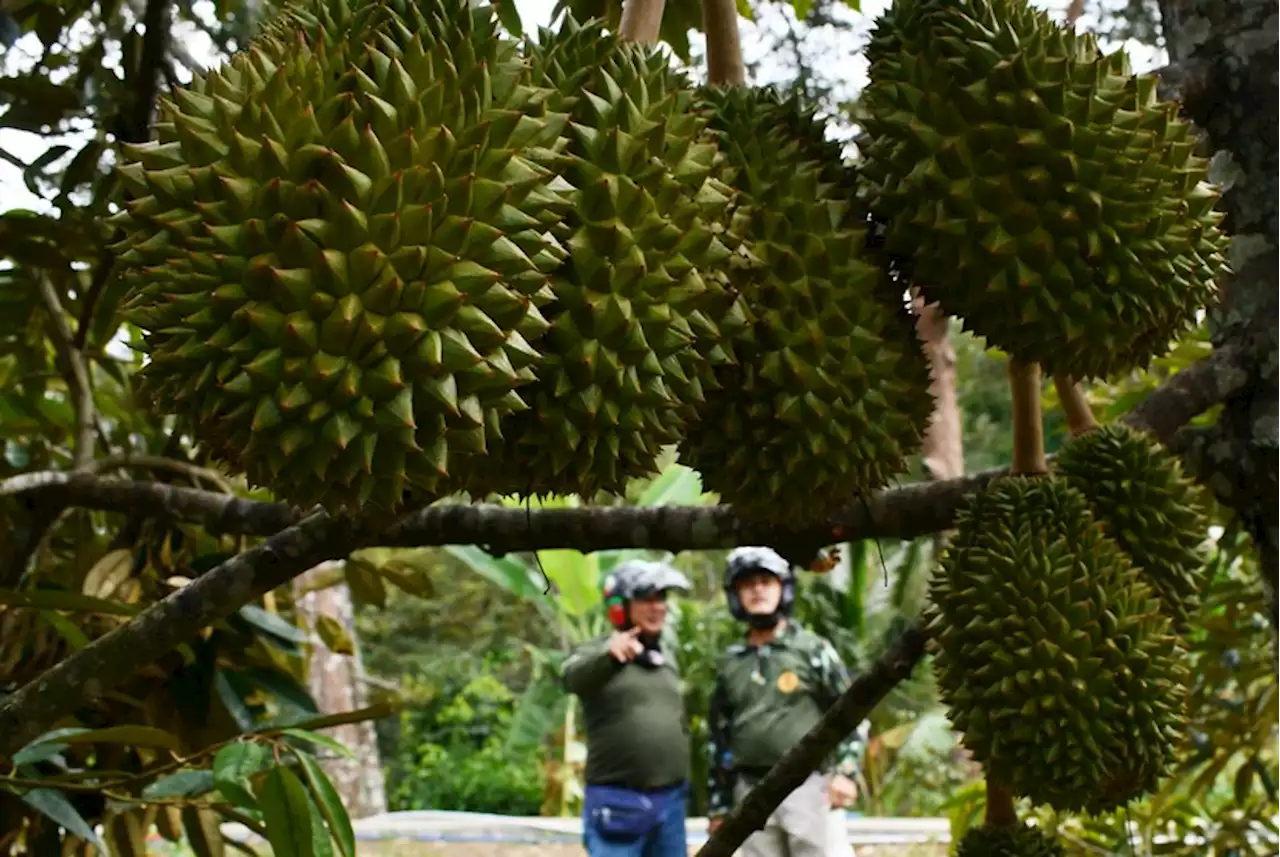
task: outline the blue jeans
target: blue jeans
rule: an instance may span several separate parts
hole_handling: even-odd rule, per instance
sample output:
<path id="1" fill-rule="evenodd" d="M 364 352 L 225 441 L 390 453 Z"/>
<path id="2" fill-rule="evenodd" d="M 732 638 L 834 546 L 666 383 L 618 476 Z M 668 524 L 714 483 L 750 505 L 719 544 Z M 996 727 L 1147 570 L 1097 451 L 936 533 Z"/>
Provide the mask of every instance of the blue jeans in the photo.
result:
<path id="1" fill-rule="evenodd" d="M 647 832 L 634 840 L 622 841 L 606 839 L 588 814 L 584 810 L 583 823 L 583 843 L 589 857 L 687 857 L 686 810 L 687 782 L 663 790 L 643 793 L 658 806 L 658 812 L 654 824 Z M 584 803 L 590 805 L 607 792 L 621 790 L 616 787 L 597 786 L 588 784 L 586 788 L 587 799 Z"/>

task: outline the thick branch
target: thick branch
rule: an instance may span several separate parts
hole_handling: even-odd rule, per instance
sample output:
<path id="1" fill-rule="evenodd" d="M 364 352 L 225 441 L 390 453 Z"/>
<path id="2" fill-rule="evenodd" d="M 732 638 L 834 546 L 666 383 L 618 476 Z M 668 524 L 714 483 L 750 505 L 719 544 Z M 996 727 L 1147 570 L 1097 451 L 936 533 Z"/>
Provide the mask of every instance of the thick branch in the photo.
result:
<path id="1" fill-rule="evenodd" d="M 735 0 L 703 0 L 703 16 L 707 53 L 707 81 L 713 86 L 743 86 L 746 81 L 745 68 L 742 57 L 738 16 Z"/>
<path id="2" fill-rule="evenodd" d="M 599 507 L 529 510 L 491 505 L 437 505 L 406 516 L 381 538 L 385 546 L 415 547 L 450 544 L 477 544 L 499 553 L 570 546 L 586 551 L 632 547 L 677 551 L 721 548 L 750 543 L 815 550 L 835 542 L 879 538 L 909 539 L 948 529 L 962 500 L 1008 470 L 992 469 L 963 477 L 890 489 L 840 511 L 826 523 L 795 533 L 779 532 L 769 524 L 739 518 L 730 507 Z M 91 509 L 138 512 L 159 517 L 198 522 L 214 532 L 266 536 L 298 522 L 302 513 L 288 505 L 253 501 L 187 488 L 60 472 L 25 473 L 0 482 L 0 495 L 23 495 Z M 1172 377 L 1121 421 L 1149 432 L 1164 443 L 1171 443 L 1179 429 L 1197 413 L 1236 392 L 1248 378 L 1229 361 L 1242 353 L 1225 347 Z"/>
<path id="3" fill-rule="evenodd" d="M 1063 411 L 1066 416 L 1070 432 L 1074 437 L 1083 434 L 1097 427 L 1097 422 L 1083 392 L 1070 377 L 1063 375 L 1055 375 L 1053 379 Z"/>
<path id="4" fill-rule="evenodd" d="M 761 828 L 772 813 L 871 712 L 894 687 L 908 678 L 925 652 L 926 634 L 920 620 L 915 620 L 874 664 L 854 681 L 814 727 L 790 750 L 728 815 L 707 842 L 697 853 L 697 857 L 729 857 L 755 831 Z"/>
<path id="5" fill-rule="evenodd" d="M 659 37 L 661 23 L 664 10 L 665 0 L 626 0 L 622 14 L 619 29 L 620 38 L 642 44 L 656 43 Z"/>
<path id="6" fill-rule="evenodd" d="M 56 344 L 66 368 L 66 380 L 74 409 L 76 421 L 76 436 L 73 461 L 75 469 L 86 469 L 93 459 L 95 410 L 88 370 L 81 351 L 75 346 L 75 338 L 71 330 L 62 305 L 48 277 L 41 275 L 38 279 L 40 294 L 53 323 Z"/>
<path id="7" fill-rule="evenodd" d="M 320 512 L 220 565 L 49 669 L 0 703 L 0 758 L 8 757 L 60 719 L 114 688 L 144 665 L 162 656 L 212 623 L 227 616 L 245 604 L 325 560 L 344 557 L 363 541 L 350 520 L 334 519 Z"/>

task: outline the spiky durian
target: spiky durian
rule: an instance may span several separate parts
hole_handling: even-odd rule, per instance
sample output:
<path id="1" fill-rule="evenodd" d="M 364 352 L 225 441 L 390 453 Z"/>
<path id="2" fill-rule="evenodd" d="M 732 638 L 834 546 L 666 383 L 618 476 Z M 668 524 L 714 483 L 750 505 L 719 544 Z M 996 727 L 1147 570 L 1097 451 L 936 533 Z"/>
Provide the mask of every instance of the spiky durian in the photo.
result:
<path id="1" fill-rule="evenodd" d="M 992 826 L 986 825 L 970 828 L 956 846 L 955 857 L 1065 857 L 1065 851 L 1061 843 L 1055 838 L 1034 827 L 1022 823 L 1011 826 Z"/>
<path id="2" fill-rule="evenodd" d="M 1152 592 L 1120 546 L 1106 536 L 1090 512 L 1086 497 L 1059 476 L 1000 478 L 973 496 L 957 516 L 955 533 L 932 580 L 928 618 L 940 691 L 963 741 L 990 774 L 1020 795 L 1064 811 L 1104 812 L 1151 790 L 1169 765 L 1183 729 L 1187 678 L 1185 654 Z"/>
<path id="3" fill-rule="evenodd" d="M 543 309 L 552 326 L 542 346 L 546 358 L 528 395 L 532 409 L 502 421 L 502 452 L 477 464 L 468 488 L 476 492 L 590 494 L 598 490 L 622 492 L 628 479 L 653 474 L 660 451 L 684 436 L 686 423 L 715 381 L 713 367 L 731 361 L 731 339 L 747 322 L 721 271 L 730 252 L 713 231 L 733 192 L 714 177 L 718 149 L 703 133 L 708 120 L 694 109 L 687 78 L 671 69 L 662 53 L 608 34 L 599 19 L 580 24 L 568 16 L 557 31 L 545 30 L 525 48 L 538 83 L 556 91 L 551 107 L 569 113 L 571 120 L 555 165 L 569 185 L 573 209 L 553 230 L 569 254 L 551 282 L 555 300 Z"/>
<path id="4" fill-rule="evenodd" d="M 711 89 L 704 94 L 739 194 L 729 231 L 743 238 L 733 275 L 755 321 L 736 349 L 740 364 L 721 367 L 720 390 L 712 392 L 679 452 L 682 460 L 702 473 L 705 486 L 744 513 L 787 523 L 820 520 L 837 507 L 879 487 L 906 466 L 905 458 L 918 449 L 931 411 L 928 366 L 901 298 L 867 247 L 866 221 L 848 212 L 852 201 L 840 195 L 841 186 L 824 181 L 832 166 L 809 157 L 816 131 L 797 134 L 796 129 L 812 119 L 798 112 L 799 104 L 769 90 Z"/>
<path id="5" fill-rule="evenodd" d="M 561 219 L 568 202 L 548 188 L 555 176 L 526 157 L 528 149 L 554 145 L 566 117 L 545 111 L 546 91 L 533 86 L 514 46 L 500 39 L 488 9 L 470 9 L 466 1 L 354 3 L 322 0 L 299 8 L 246 49 L 163 104 L 157 142 L 130 148 L 122 175 L 135 195 L 119 221 L 130 233 L 120 247 L 120 261 L 133 293 L 128 316 L 144 330 L 148 361 L 139 391 L 161 410 L 175 414 L 220 459 L 297 504 L 397 506 L 406 487 L 432 495 L 448 491 L 455 459 L 487 450 L 487 428 L 503 415 L 528 407 L 517 390 L 534 378 L 538 340 L 549 326 L 537 308 L 552 298 L 547 279 L 565 256 L 543 226 Z"/>
<path id="6" fill-rule="evenodd" d="M 1201 549 L 1210 524 L 1192 481 L 1184 475 L 1179 460 L 1151 438 L 1118 422 L 1093 429 L 1062 444 L 1055 461 L 1056 470 L 1072 485 L 1086 495 L 1096 517 L 1105 525 L 1106 532 L 1125 550 L 1153 588 L 1177 633 L 1184 633 L 1198 606 L 1207 561 Z"/>
<path id="7" fill-rule="evenodd" d="M 1146 364 L 1192 323 L 1215 292 L 1215 280 L 1225 268 L 1226 237 L 1219 227 L 1218 192 L 1205 182 L 1208 161 L 1196 156 L 1189 124 L 1176 118 L 1177 104 L 1158 101 L 1154 75 L 1132 76 L 1124 53 L 1101 56 L 1092 37 L 1067 31 L 1022 0 L 899 0 L 883 30 L 862 104 L 865 193 L 875 215 L 887 225 L 886 249 L 902 261 L 915 284 L 990 343 L 1024 363 L 1038 362 L 1047 374 L 1064 373 L 1080 380 Z"/>

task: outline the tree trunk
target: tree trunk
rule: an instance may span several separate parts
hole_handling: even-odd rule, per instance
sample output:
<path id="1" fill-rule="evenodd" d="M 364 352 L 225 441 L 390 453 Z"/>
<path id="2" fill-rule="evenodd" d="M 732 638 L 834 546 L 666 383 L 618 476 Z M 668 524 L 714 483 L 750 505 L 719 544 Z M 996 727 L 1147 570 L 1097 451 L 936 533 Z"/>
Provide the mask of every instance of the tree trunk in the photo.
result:
<path id="1" fill-rule="evenodd" d="M 1243 392 L 1226 402 L 1216 425 L 1193 436 L 1187 442 L 1187 455 L 1199 477 L 1250 533 L 1260 557 L 1260 569 L 1273 631 L 1280 632 L 1280 606 L 1277 602 L 1277 386 L 1277 263 L 1277 0 L 1160 0 L 1164 34 L 1171 61 L 1163 82 L 1175 86 L 1188 117 L 1196 122 L 1216 155 L 1211 178 L 1224 187 L 1225 227 L 1233 234 L 1230 257 L 1234 275 L 1222 284 L 1222 302 L 1210 315 L 1215 348 L 1230 343 L 1244 345 L 1253 358 L 1234 370 L 1248 372 L 1252 379 Z"/>
<path id="2" fill-rule="evenodd" d="M 918 312 L 916 328 L 931 368 L 930 392 L 934 400 L 934 410 L 923 442 L 922 459 L 926 478 L 933 480 L 945 480 L 963 476 L 964 469 L 962 426 L 957 391 L 956 354 L 949 341 L 948 318 L 937 303 L 927 304 L 916 298 L 915 305 Z"/>
<path id="3" fill-rule="evenodd" d="M 354 627 L 354 608 L 349 588 L 344 581 L 327 588 L 298 595 L 294 600 L 299 620 L 314 630 L 318 616 L 327 615 L 338 621 L 353 643 L 354 654 L 342 655 L 330 651 L 317 640 L 307 663 L 308 688 L 322 714 L 332 714 L 360 708 L 369 705 L 364 671 Z M 321 757 L 322 764 L 352 817 L 361 818 L 385 812 L 387 807 L 375 727 L 372 720 L 330 728 L 322 731 L 352 750 L 355 758 L 334 755 Z M 294 579 L 295 592 L 301 591 L 309 580 L 341 563 L 329 562 L 315 567 Z"/>

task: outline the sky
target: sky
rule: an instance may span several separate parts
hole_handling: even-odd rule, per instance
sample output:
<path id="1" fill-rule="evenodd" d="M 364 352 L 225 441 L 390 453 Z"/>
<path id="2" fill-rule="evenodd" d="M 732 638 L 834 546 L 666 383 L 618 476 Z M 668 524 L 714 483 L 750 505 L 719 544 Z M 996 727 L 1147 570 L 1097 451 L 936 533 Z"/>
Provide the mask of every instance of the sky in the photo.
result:
<path id="1" fill-rule="evenodd" d="M 851 97 L 866 84 L 866 62 L 858 54 L 876 17 L 890 6 L 890 0 L 862 0 L 860 12 L 848 11 L 843 14 L 852 25 L 852 32 L 827 28 L 813 30 L 806 36 L 806 51 L 823 59 L 823 73 L 839 79 L 841 96 Z M 769 11 L 755 23 L 741 22 L 744 57 L 748 62 L 760 61 L 756 78 L 752 83 L 763 84 L 785 80 L 790 72 L 782 63 L 764 56 L 769 40 L 762 38 L 762 31 L 781 26 L 780 7 L 766 5 Z M 51 213 L 51 206 L 28 191 L 16 166 L 0 158 L 0 211 L 16 208 L 27 208 Z M 39 155 L 52 143 L 50 139 L 11 129 L 0 129 L 0 148 L 28 163 Z M 31 65 L 40 47 L 35 36 L 29 34 L 0 56 L 0 73 L 8 75 Z M 525 31 L 530 32 L 549 23 L 556 0 L 515 0 Z M 215 64 L 216 54 L 207 36 L 188 25 L 177 32 L 182 45 L 190 55 L 207 66 Z M 1162 61 L 1162 52 L 1136 42 L 1123 45 L 1129 51 L 1134 70 L 1140 72 L 1158 67 Z M 1070 0 L 1032 0 L 1032 4 L 1045 9 L 1060 20 Z M 84 133 L 67 135 L 62 141 L 76 151 Z M 1094 16 L 1088 13 L 1076 25 L 1085 30 L 1094 25 Z M 693 42 L 694 51 L 700 54 L 702 46 L 700 37 Z M 209 2 L 194 4 L 208 11 Z M 1104 44 L 1104 49 L 1114 49 L 1119 44 Z M 1104 0 L 1109 6 L 1124 0 Z M 108 56 L 107 63 L 111 64 L 115 58 Z M 834 62 L 839 72 L 830 67 Z"/>

